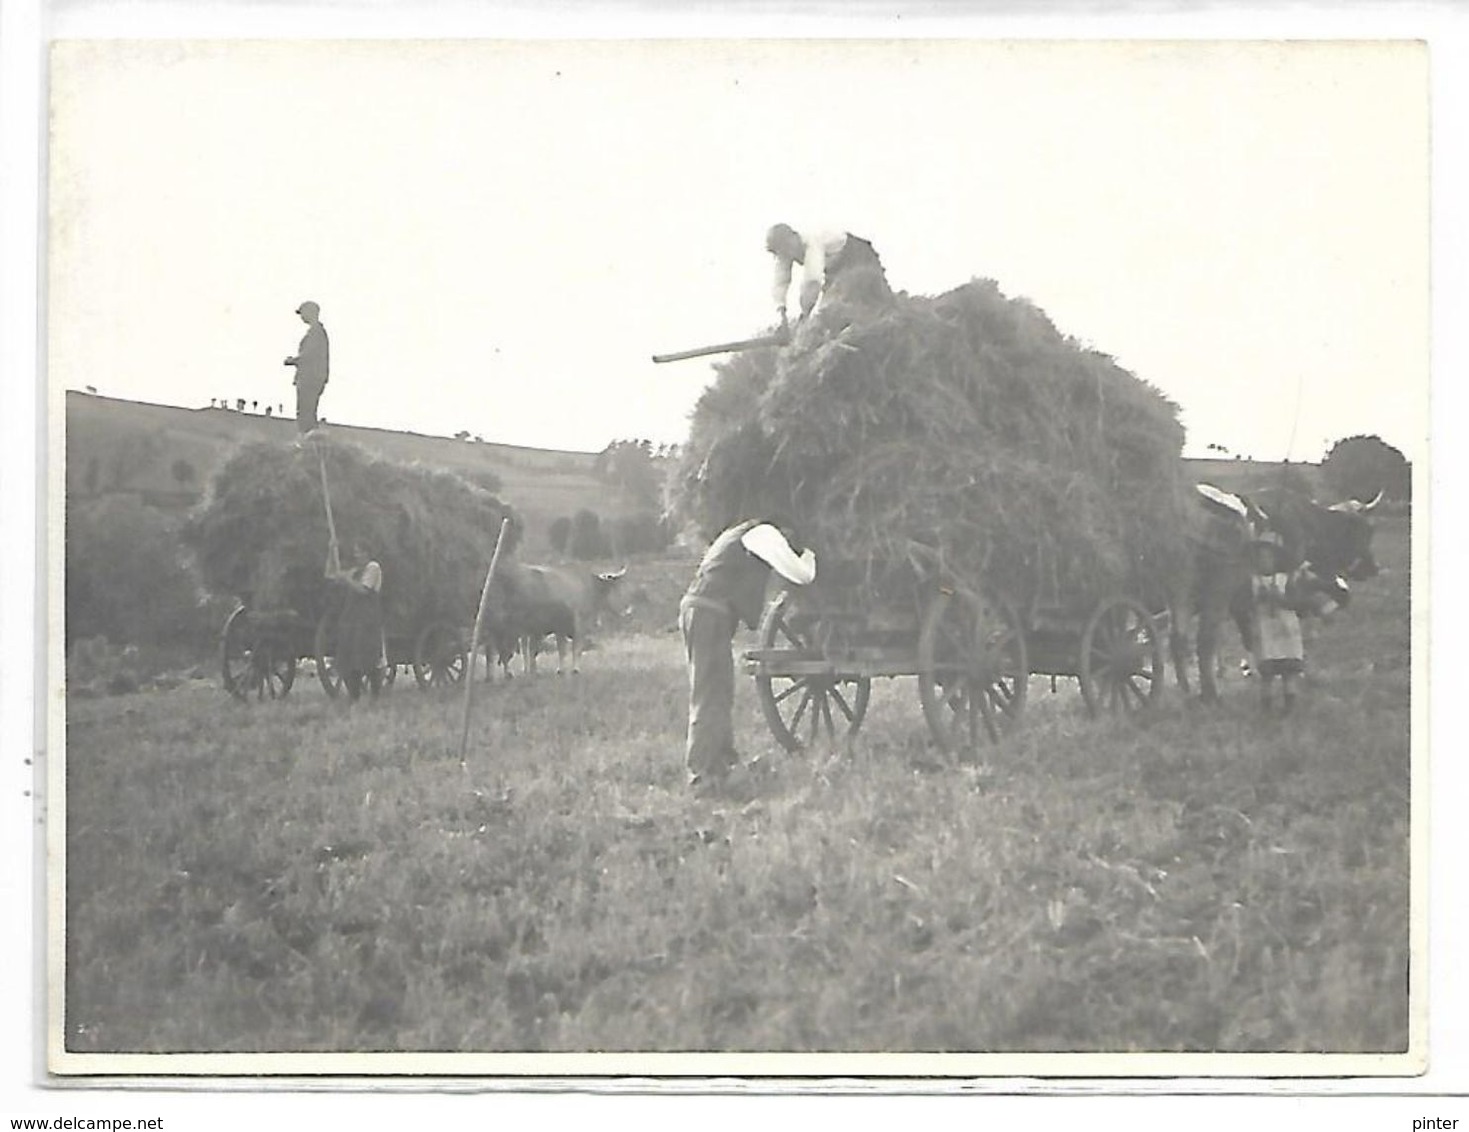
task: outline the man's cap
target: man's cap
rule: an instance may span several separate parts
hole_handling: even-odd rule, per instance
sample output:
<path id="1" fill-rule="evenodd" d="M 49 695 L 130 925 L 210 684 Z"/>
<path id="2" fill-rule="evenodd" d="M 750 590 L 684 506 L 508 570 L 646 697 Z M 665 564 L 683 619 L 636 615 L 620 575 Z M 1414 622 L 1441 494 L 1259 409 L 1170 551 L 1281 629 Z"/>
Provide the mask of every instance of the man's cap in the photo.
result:
<path id="1" fill-rule="evenodd" d="M 768 230 L 766 236 L 766 247 L 768 251 L 775 252 L 784 243 L 792 240 L 800 242 L 800 235 L 786 223 L 777 223 Z"/>
<path id="2" fill-rule="evenodd" d="M 320 308 L 316 302 L 308 300 L 304 302 L 297 308 L 295 313 L 299 315 L 304 314 L 308 314 L 313 318 L 319 316 Z"/>

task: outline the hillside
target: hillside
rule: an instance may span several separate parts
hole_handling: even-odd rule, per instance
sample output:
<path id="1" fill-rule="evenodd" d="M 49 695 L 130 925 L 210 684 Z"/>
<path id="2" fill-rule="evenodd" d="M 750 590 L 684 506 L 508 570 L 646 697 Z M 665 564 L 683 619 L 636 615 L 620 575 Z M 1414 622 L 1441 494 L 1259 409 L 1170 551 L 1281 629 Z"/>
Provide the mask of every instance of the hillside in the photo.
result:
<path id="1" fill-rule="evenodd" d="M 67 498 L 82 499 L 127 492 L 164 509 L 184 509 L 196 503 L 217 468 L 238 443 L 263 440 L 288 441 L 295 433 L 292 419 L 219 408 L 185 409 L 70 391 L 66 393 Z M 490 473 L 500 478 L 502 495 L 527 517 L 531 546 L 545 548 L 548 523 L 585 507 L 606 517 L 631 511 L 631 500 L 595 475 L 596 453 L 545 449 L 400 432 L 332 423 L 332 433 L 394 460 L 417 461 L 471 475 Z M 1314 488 L 1321 488 L 1318 465 L 1235 459 L 1189 459 L 1192 478 L 1241 492 L 1281 483 L 1283 477 L 1300 472 Z"/>
<path id="2" fill-rule="evenodd" d="M 192 409 L 136 402 L 68 390 L 66 397 L 66 494 L 72 500 L 118 493 L 132 494 L 165 509 L 184 509 L 197 502 L 216 470 L 239 443 L 270 440 L 284 443 L 294 436 L 295 425 L 292 419 L 219 408 Z M 605 517 L 632 511 L 632 500 L 594 474 L 597 453 L 549 450 L 330 423 L 331 433 L 390 459 L 442 467 L 473 477 L 489 473 L 501 480 L 500 493 L 526 517 L 530 544 L 544 547 L 547 527 L 554 519 L 587 508 Z"/>

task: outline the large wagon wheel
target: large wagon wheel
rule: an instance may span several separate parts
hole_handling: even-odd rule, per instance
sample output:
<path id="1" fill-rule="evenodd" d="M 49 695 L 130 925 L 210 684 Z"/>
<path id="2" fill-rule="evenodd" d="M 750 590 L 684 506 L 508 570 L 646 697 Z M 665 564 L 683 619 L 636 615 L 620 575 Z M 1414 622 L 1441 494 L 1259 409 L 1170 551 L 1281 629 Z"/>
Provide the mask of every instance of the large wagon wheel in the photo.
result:
<path id="1" fill-rule="evenodd" d="M 798 753 L 822 738 L 830 742 L 839 735 L 850 738 L 859 731 L 870 700 L 871 678 L 823 674 L 796 676 L 756 676 L 756 687 L 763 715 L 776 740 L 788 751 Z M 759 630 L 761 650 L 788 650 L 814 657 L 820 656 L 820 625 L 817 617 L 799 619 L 793 616 L 793 594 L 787 590 L 765 609 Z"/>
<path id="2" fill-rule="evenodd" d="M 314 642 L 314 653 L 318 680 L 329 697 L 336 698 L 343 690 L 343 681 L 335 666 L 333 640 L 338 615 L 333 611 L 329 611 L 320 618 L 316 628 Z"/>
<path id="3" fill-rule="evenodd" d="M 1130 713 L 1155 703 L 1162 694 L 1165 677 L 1165 662 L 1161 635 L 1154 619 L 1145 607 L 1131 598 L 1119 597 L 1102 602 L 1087 623 L 1080 645 L 1079 682 L 1089 711 L 1094 715 L 1105 709 L 1118 713 Z"/>
<path id="4" fill-rule="evenodd" d="M 1007 604 L 943 589 L 936 594 L 925 611 L 918 644 L 920 698 L 925 718 L 937 744 L 948 754 L 971 757 L 985 740 L 996 744 L 1016 726 L 1023 712 L 1028 680 L 1028 659 L 1024 630 L 1015 612 Z"/>
<path id="5" fill-rule="evenodd" d="M 263 626 L 253 623 L 248 609 L 241 605 L 227 619 L 222 636 L 221 660 L 224 688 L 239 700 L 248 700 L 252 694 L 259 700 L 284 698 L 293 686 L 296 666 L 295 657 L 279 644 Z"/>
<path id="6" fill-rule="evenodd" d="M 421 689 L 450 687 L 459 683 L 464 679 L 468 666 L 466 649 L 460 631 L 454 626 L 444 621 L 434 621 L 424 626 L 416 639 L 413 664 L 414 678 Z"/>

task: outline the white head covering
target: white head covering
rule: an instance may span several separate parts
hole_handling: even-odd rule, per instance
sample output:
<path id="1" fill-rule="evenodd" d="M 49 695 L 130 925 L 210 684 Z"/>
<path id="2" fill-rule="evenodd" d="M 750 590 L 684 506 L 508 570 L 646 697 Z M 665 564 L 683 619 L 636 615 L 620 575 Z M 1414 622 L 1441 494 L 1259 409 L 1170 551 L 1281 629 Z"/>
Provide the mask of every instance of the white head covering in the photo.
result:
<path id="1" fill-rule="evenodd" d="M 751 553 L 765 562 L 782 577 L 788 581 L 800 585 L 808 584 L 815 579 L 816 569 L 814 553 L 808 548 L 798 556 L 778 528 L 768 523 L 760 523 L 748 530 L 741 538 L 742 545 Z"/>

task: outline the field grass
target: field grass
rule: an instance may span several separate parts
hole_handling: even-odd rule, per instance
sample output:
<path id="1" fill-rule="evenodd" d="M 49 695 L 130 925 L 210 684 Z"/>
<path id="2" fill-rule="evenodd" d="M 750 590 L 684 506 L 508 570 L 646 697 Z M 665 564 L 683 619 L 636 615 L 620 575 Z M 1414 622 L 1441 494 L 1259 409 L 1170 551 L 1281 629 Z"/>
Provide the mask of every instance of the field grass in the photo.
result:
<path id="1" fill-rule="evenodd" d="M 499 682 L 480 692 L 468 766 L 458 762 L 460 703 L 399 686 L 383 701 L 349 710 L 303 678 L 285 703 L 240 705 L 210 683 L 68 705 L 66 1047 L 72 1051 L 636 1050 L 1025 1051 L 1402 1051 L 1408 1044 L 1409 656 L 1407 525 L 1397 519 L 1378 534 L 1385 575 L 1361 586 L 1351 611 L 1315 636 L 1304 704 L 1289 720 L 1261 718 L 1252 682 L 1231 675 L 1222 705 L 1207 710 L 1173 695 L 1146 721 L 1087 720 L 1075 691 L 1035 682 L 1025 728 L 979 766 L 934 769 L 912 679 L 880 684 L 854 749 L 788 756 L 768 736 L 749 683 L 740 688 L 736 722 L 746 751 L 770 769 L 761 797 L 744 807 L 690 798 L 681 766 L 685 690 L 679 640 L 649 620 L 584 657 L 582 675 Z"/>

